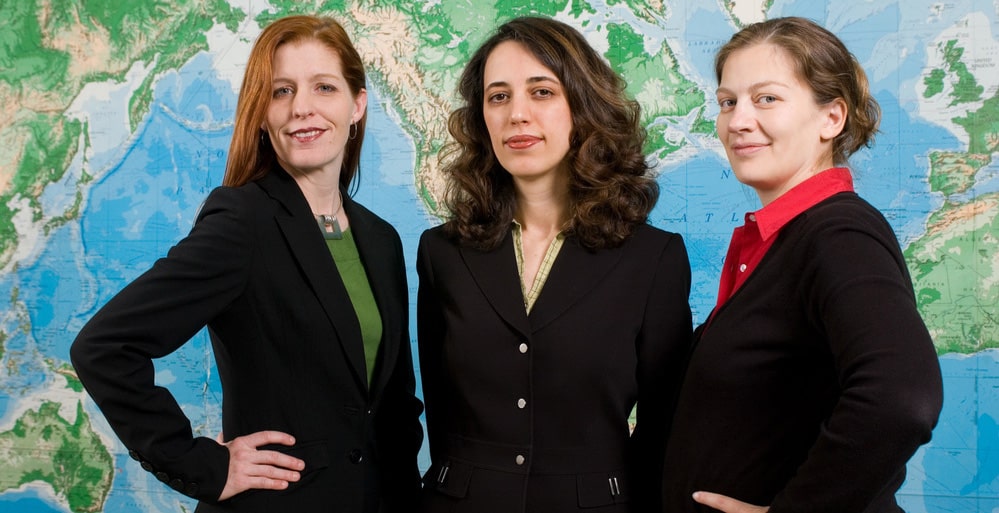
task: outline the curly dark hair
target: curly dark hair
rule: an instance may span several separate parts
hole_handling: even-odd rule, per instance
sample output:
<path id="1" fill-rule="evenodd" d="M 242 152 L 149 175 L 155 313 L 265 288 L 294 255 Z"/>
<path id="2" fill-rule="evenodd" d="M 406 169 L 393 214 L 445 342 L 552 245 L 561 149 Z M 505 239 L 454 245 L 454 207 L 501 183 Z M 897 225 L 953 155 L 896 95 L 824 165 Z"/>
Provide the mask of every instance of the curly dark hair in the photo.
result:
<path id="1" fill-rule="evenodd" d="M 562 232 L 576 238 L 582 246 L 592 250 L 619 246 L 630 236 L 637 225 L 645 222 L 659 195 L 659 186 L 650 174 L 650 166 L 643 153 L 646 133 L 640 122 L 640 105 L 625 95 L 625 82 L 589 44 L 577 30 L 559 21 L 540 17 L 519 17 L 503 23 L 477 50 L 463 70 L 458 86 L 464 105 L 453 111 L 449 118 L 449 131 L 454 139 L 441 150 L 444 174 L 450 181 L 443 201 L 451 216 L 445 226 L 445 232 L 464 246 L 484 250 L 496 249 L 509 231 L 516 207 L 513 178 L 501 165 L 494 154 L 483 113 L 485 64 L 492 51 L 501 43 L 511 41 L 521 44 L 563 83 L 572 116 L 573 131 L 570 135 L 570 149 L 565 158 L 569 172 L 569 220 Z"/>

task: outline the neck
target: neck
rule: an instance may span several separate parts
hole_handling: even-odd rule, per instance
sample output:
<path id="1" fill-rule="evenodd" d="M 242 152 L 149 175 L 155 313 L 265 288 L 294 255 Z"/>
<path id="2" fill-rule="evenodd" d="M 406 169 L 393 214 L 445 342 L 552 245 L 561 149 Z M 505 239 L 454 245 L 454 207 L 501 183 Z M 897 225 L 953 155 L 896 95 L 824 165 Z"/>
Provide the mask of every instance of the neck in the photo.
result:
<path id="1" fill-rule="evenodd" d="M 335 214 L 342 206 L 342 198 L 337 177 L 330 179 L 317 180 L 316 177 L 309 175 L 298 175 L 295 179 L 307 201 L 313 213 L 318 214 Z"/>
<path id="2" fill-rule="evenodd" d="M 518 191 L 517 198 L 517 206 L 514 215 L 525 231 L 541 232 L 554 234 L 563 229 L 568 217 L 568 209 L 567 190 L 562 190 L 557 193 L 553 189 L 543 194 L 532 194 Z"/>

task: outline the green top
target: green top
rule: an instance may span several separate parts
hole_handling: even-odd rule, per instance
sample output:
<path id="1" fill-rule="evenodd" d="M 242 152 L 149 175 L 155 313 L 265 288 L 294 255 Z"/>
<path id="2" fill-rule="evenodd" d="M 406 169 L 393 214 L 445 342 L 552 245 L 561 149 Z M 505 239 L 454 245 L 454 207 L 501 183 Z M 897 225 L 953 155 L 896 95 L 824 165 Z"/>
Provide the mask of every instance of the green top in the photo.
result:
<path id="1" fill-rule="evenodd" d="M 367 374 L 367 379 L 370 386 L 382 336 L 383 329 L 381 317 L 351 230 L 349 228 L 343 232 L 343 239 L 327 239 L 326 242 L 348 293 L 360 326 L 364 348 Z"/>

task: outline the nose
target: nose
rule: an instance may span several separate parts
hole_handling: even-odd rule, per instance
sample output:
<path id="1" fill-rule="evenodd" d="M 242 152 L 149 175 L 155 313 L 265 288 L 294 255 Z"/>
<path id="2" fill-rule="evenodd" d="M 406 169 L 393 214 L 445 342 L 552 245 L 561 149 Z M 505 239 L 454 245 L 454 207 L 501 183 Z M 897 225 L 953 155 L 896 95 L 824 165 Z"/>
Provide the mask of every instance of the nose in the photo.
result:
<path id="1" fill-rule="evenodd" d="M 292 115 L 297 118 L 305 118 L 310 116 L 314 111 L 312 103 L 309 99 L 307 94 L 302 94 L 296 93 L 292 101 Z"/>
<path id="2" fill-rule="evenodd" d="M 510 120 L 512 124 L 520 124 L 528 122 L 530 118 L 530 102 L 515 94 L 510 100 Z"/>
<path id="3" fill-rule="evenodd" d="M 755 119 L 751 101 L 747 100 L 737 102 L 727 116 L 727 120 L 726 127 L 729 132 L 739 132 L 751 130 L 755 123 Z"/>

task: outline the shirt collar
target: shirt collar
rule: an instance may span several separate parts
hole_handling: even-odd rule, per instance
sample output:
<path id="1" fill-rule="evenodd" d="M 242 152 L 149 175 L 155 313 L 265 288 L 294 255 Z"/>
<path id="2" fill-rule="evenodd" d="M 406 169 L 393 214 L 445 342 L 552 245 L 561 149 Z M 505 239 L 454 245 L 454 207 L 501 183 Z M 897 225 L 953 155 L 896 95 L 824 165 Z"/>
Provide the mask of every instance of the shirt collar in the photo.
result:
<path id="1" fill-rule="evenodd" d="M 830 197 L 841 192 L 854 192 L 851 172 L 847 168 L 837 167 L 828 169 L 813 176 L 789 190 L 769 204 L 754 213 L 746 216 L 754 215 L 760 233 L 761 239 L 765 241 L 781 230 L 786 224 L 803 212 Z"/>

